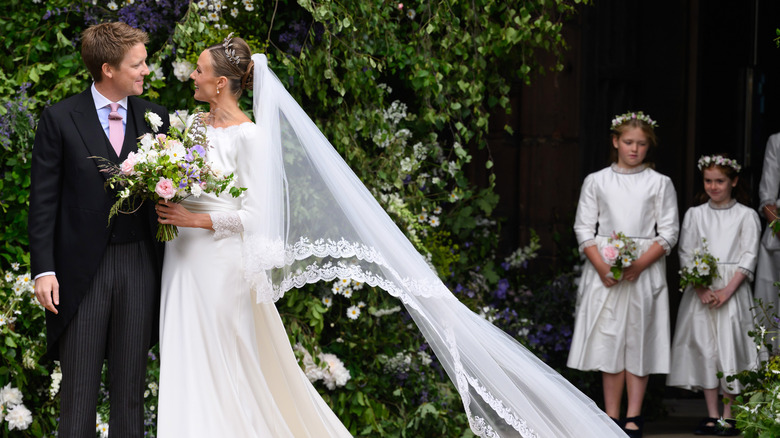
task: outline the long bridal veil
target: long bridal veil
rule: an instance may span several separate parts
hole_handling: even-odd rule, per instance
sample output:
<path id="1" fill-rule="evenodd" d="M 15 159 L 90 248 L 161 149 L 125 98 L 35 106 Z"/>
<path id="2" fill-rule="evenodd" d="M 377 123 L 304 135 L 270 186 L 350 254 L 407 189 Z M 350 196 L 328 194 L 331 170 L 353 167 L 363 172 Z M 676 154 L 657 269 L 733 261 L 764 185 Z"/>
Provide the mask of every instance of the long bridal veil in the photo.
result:
<path id="1" fill-rule="evenodd" d="M 254 115 L 259 134 L 255 147 L 244 157 L 256 170 L 251 176 L 239 175 L 241 185 L 248 187 L 242 219 L 244 226 L 244 271 L 257 295 L 258 302 L 275 302 L 287 291 L 312 282 L 351 279 L 378 287 L 401 300 L 459 391 L 472 431 L 480 437 L 591 437 L 624 436 L 620 428 L 587 397 L 508 335 L 471 311 L 456 299 L 267 66 L 266 56 L 256 53 L 252 58 L 254 62 Z"/>

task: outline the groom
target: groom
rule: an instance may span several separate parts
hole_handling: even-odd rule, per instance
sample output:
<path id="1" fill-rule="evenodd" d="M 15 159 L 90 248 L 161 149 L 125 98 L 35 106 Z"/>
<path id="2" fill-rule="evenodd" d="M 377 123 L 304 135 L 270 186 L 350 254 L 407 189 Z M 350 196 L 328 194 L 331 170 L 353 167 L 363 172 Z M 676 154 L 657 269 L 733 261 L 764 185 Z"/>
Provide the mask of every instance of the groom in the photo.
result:
<path id="1" fill-rule="evenodd" d="M 115 193 L 104 185 L 108 175 L 99 170 L 100 156 L 118 164 L 136 149 L 136 138 L 152 130 L 144 120 L 144 113 L 149 109 L 168 121 L 166 109 L 136 97 L 143 92 L 144 77 L 150 73 L 145 63 L 148 38 L 145 32 L 118 22 L 92 26 L 83 32 L 81 55 L 94 81 L 90 88 L 43 110 L 34 142 L 28 230 L 36 297 L 46 309 L 48 357 L 60 360 L 62 375 L 59 436 L 64 438 L 94 436 L 96 407 L 104 357 L 108 362 L 111 412 L 109 426 L 111 437 L 143 437 L 143 397 L 148 349 L 156 335 L 159 304 L 159 286 L 163 247 L 153 240 L 156 218 L 152 208 L 145 204 L 132 214 L 120 214 L 108 221 L 109 210 L 115 200 Z M 159 132 L 167 132 L 167 121 Z"/>

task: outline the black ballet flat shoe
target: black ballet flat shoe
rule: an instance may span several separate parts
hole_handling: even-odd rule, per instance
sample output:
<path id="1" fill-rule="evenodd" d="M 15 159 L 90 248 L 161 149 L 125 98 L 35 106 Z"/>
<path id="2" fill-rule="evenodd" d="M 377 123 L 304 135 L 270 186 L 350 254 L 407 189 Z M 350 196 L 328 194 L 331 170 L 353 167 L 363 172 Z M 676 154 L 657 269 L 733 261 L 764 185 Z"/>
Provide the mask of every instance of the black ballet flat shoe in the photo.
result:
<path id="1" fill-rule="evenodd" d="M 701 420 L 701 421 L 695 430 L 693 435 L 716 435 L 721 427 L 718 424 L 718 418 L 706 417 Z"/>
<path id="2" fill-rule="evenodd" d="M 738 436 L 742 433 L 736 426 L 736 420 L 730 419 L 726 419 L 725 422 L 728 426 L 719 426 L 718 430 L 714 435 L 721 436 Z"/>
<path id="3" fill-rule="evenodd" d="M 642 416 L 629 417 L 624 419 L 622 429 L 627 434 L 629 438 L 642 438 L 643 434 L 643 425 L 644 421 Z M 634 423 L 637 427 L 637 429 L 627 429 L 626 426 L 629 423 Z"/>

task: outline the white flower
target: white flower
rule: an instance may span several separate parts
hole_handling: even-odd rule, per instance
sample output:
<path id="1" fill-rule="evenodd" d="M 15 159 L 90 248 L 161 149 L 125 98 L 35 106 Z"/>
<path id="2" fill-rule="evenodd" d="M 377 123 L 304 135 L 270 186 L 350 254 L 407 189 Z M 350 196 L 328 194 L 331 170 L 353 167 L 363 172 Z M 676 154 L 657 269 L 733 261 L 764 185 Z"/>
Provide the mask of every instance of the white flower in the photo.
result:
<path id="1" fill-rule="evenodd" d="M 251 1 L 244 0 L 244 7 L 246 11 L 250 12 L 254 10 L 254 7 Z"/>
<path id="2" fill-rule="evenodd" d="M 407 17 L 410 19 L 414 20 L 416 13 L 414 9 L 408 9 L 406 13 Z"/>
<path id="3" fill-rule="evenodd" d="M 21 404 L 23 400 L 23 396 L 20 390 L 16 388 L 11 387 L 11 383 L 9 383 L 0 390 L 0 404 L 7 406 L 13 406 Z"/>
<path id="4" fill-rule="evenodd" d="M 359 301 L 357 305 L 360 308 L 362 308 L 366 306 L 365 302 L 361 301 Z"/>
<path id="5" fill-rule="evenodd" d="M 151 150 L 154 145 L 155 141 L 154 135 L 150 133 L 147 133 L 142 136 L 140 140 L 141 152 L 147 152 Z"/>
<path id="6" fill-rule="evenodd" d="M 328 389 L 333 390 L 337 386 L 344 386 L 351 377 L 349 370 L 345 368 L 344 363 L 333 354 L 327 353 L 321 353 L 318 357 L 328 365 L 325 373 L 323 373 L 323 381 Z"/>
<path id="7" fill-rule="evenodd" d="M 6 414 L 5 419 L 8 423 L 9 431 L 14 429 L 23 430 L 27 429 L 32 422 L 32 416 L 30 411 L 24 405 L 20 404 L 10 409 L 8 413 Z"/>
<path id="8" fill-rule="evenodd" d="M 192 183 L 194 184 L 191 184 L 190 190 L 192 194 L 195 198 L 197 198 L 201 195 L 202 191 L 200 184 L 196 183 Z"/>
<path id="9" fill-rule="evenodd" d="M 103 438 L 107 438 L 109 435 L 109 425 L 105 423 L 101 423 L 97 425 L 97 432 L 100 433 L 100 437 Z"/>
<path id="10" fill-rule="evenodd" d="M 206 9 L 208 5 L 208 2 L 205 0 L 201 0 L 197 2 L 197 5 L 199 9 Z"/>
<path id="11" fill-rule="evenodd" d="M 113 1 L 109 1 L 111 2 L 108 2 L 107 6 L 110 10 L 114 11 L 118 9 L 118 8 L 117 4 Z"/>
<path id="12" fill-rule="evenodd" d="M 328 308 L 330 308 L 332 305 L 332 296 L 328 295 L 329 296 L 324 296 L 322 299 L 322 303 Z"/>
<path id="13" fill-rule="evenodd" d="M 418 214 L 417 219 L 419 223 L 425 223 L 427 220 L 428 216 L 426 212 L 421 212 L 423 213 Z"/>
<path id="14" fill-rule="evenodd" d="M 235 18 L 238 14 L 238 9 L 236 8 L 231 8 L 230 11 L 231 16 Z"/>
<path id="15" fill-rule="evenodd" d="M 5 277 L 5 281 L 7 282 L 11 282 L 14 280 L 14 276 L 13 273 L 9 272 L 6 272 Z"/>
<path id="16" fill-rule="evenodd" d="M 147 111 L 144 117 L 147 122 L 155 133 L 159 131 L 160 128 L 163 124 L 162 118 L 156 113 L 151 111 Z"/>
<path id="17" fill-rule="evenodd" d="M 172 140 L 168 142 L 170 148 L 165 150 L 165 154 L 169 156 L 171 162 L 177 162 L 183 160 L 187 152 L 185 146 L 179 141 Z"/>
<path id="18" fill-rule="evenodd" d="M 436 226 L 440 225 L 440 221 L 438 217 L 436 216 L 431 216 L 430 219 L 430 224 L 434 227 L 438 227 Z"/>
<path id="19" fill-rule="evenodd" d="M 710 268 L 708 264 L 704 263 L 697 265 L 697 269 L 700 274 L 704 276 L 708 275 L 710 271 Z"/>
<path id="20" fill-rule="evenodd" d="M 347 310 L 347 317 L 353 320 L 357 320 L 361 312 L 360 308 L 357 306 L 352 305 L 354 306 L 350 306 Z"/>
<path id="21" fill-rule="evenodd" d="M 185 60 L 177 60 L 172 62 L 173 72 L 175 77 L 182 82 L 184 82 L 188 80 L 190 74 L 194 69 L 193 65 L 189 61 Z"/>
<path id="22" fill-rule="evenodd" d="M 176 112 L 169 114 L 170 125 L 178 130 L 182 132 L 186 129 L 186 122 L 188 115 L 188 110 L 177 110 Z"/>
<path id="23" fill-rule="evenodd" d="M 343 288 L 342 288 L 341 292 L 343 296 L 347 298 L 351 298 L 353 291 L 351 288 L 347 287 Z"/>
<path id="24" fill-rule="evenodd" d="M 632 259 L 628 256 L 624 256 L 622 259 L 622 267 L 625 268 L 631 266 Z"/>
<path id="25" fill-rule="evenodd" d="M 16 262 L 15 262 L 11 264 L 11 266 L 14 271 L 18 271 L 20 266 L 20 264 Z"/>
<path id="26" fill-rule="evenodd" d="M 449 201 L 452 202 L 456 202 L 459 198 L 459 197 L 455 192 L 451 192 L 449 196 Z"/>
<path id="27" fill-rule="evenodd" d="M 209 12 L 207 15 L 209 21 L 218 21 L 219 19 L 219 15 L 215 12 Z"/>
<path id="28" fill-rule="evenodd" d="M 400 306 L 396 306 L 391 308 L 385 309 L 381 309 L 374 311 L 373 312 L 369 310 L 370 314 L 376 317 L 380 317 L 398 312 L 401 310 Z"/>
<path id="29" fill-rule="evenodd" d="M 62 379 L 62 374 L 59 366 L 52 372 L 51 376 L 52 380 L 51 385 L 49 389 L 50 399 L 54 398 L 58 392 L 60 388 L 60 384 Z"/>
<path id="30" fill-rule="evenodd" d="M 150 72 L 149 76 L 151 80 L 164 80 L 165 78 L 162 67 L 160 64 L 155 63 L 151 63 L 147 65 Z"/>
<path id="31" fill-rule="evenodd" d="M 356 281 L 353 280 L 352 283 L 351 288 L 354 290 L 360 290 L 363 288 L 364 284 L 364 283 Z"/>
<path id="32" fill-rule="evenodd" d="M 338 283 L 333 283 L 331 291 L 332 289 L 333 294 L 337 295 L 341 294 L 342 290 L 342 286 Z"/>

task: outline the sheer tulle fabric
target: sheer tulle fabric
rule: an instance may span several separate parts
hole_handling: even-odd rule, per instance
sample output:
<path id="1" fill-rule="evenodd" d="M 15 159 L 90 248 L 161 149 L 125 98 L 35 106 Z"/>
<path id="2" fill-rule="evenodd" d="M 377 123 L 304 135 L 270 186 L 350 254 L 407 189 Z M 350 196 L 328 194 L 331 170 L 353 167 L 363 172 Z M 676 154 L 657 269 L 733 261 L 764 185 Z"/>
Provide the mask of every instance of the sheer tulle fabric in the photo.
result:
<path id="1" fill-rule="evenodd" d="M 241 219 L 244 229 L 243 253 L 245 274 L 256 292 L 258 302 L 271 302 L 279 299 L 287 291 L 313 282 L 347 278 L 379 287 L 402 301 L 459 391 L 473 431 L 481 437 L 586 437 L 623 436 L 622 431 L 588 398 L 508 335 L 471 311 L 456 299 L 270 70 L 264 55 L 257 54 L 252 57 L 255 63 L 254 114 L 258 130 L 257 146 L 246 159 L 253 169 L 250 175 L 240 175 L 242 185 L 248 188 Z"/>

